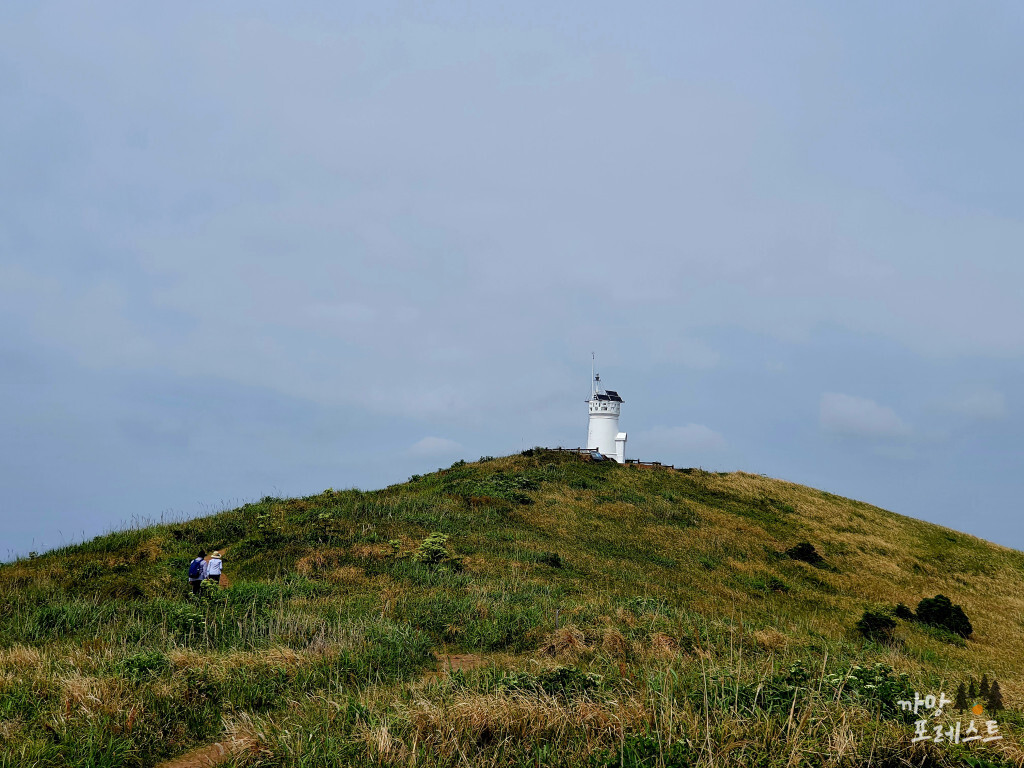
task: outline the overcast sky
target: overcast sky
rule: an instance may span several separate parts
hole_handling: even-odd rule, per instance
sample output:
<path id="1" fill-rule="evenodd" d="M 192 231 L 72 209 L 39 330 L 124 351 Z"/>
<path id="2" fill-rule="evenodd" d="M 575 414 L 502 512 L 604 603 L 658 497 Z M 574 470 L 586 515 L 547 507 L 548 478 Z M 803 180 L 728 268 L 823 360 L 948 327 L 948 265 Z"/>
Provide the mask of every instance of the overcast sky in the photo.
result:
<path id="1" fill-rule="evenodd" d="M 510 3 L 273 3 L 7 2 L 0 15 L 0 559 L 68 543 L 139 520 L 196 516 L 262 497 L 384 486 L 465 458 L 585 442 L 591 351 L 607 385 L 622 393 L 628 457 L 784 477 L 1024 549 L 1021 396 L 1024 379 L 1024 95 L 1024 12 L 1017 3 Z"/>

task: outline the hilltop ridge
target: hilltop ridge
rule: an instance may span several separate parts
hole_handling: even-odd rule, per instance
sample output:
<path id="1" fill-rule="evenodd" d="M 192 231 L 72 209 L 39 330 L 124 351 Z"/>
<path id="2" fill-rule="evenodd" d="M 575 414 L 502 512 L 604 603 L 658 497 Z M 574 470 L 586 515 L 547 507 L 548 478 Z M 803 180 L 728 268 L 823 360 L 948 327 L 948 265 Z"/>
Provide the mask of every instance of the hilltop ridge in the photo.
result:
<path id="1" fill-rule="evenodd" d="M 572 453 L 533 449 L 522 454 L 455 465 L 378 491 L 332 490 L 299 499 L 270 498 L 197 520 L 120 532 L 0 567 L 0 597 L 9 607 L 0 625 L 0 765 L 86 765 L 107 753 L 142 766 L 227 734 L 244 734 L 253 751 L 234 758 L 238 765 L 391 764 L 460 764 L 655 765 L 784 765 L 793 754 L 809 765 L 907 764 L 962 765 L 982 748 L 913 744 L 914 727 L 894 704 L 909 689 L 949 692 L 969 678 L 998 678 L 1008 710 L 998 714 L 1007 736 L 983 749 L 991 764 L 1024 765 L 1019 738 L 1024 680 L 1024 554 L 959 532 L 799 485 L 755 475 L 589 462 Z M 865 609 L 885 613 L 941 593 L 962 606 L 975 628 L 968 640 L 901 618 L 889 643 L 864 638 L 853 627 Z M 222 549 L 233 586 L 192 601 L 183 582 L 187 564 L 198 547 Z M 823 558 L 813 565 L 785 554 L 804 541 Z M 471 660 L 461 672 L 443 661 L 453 655 Z"/>

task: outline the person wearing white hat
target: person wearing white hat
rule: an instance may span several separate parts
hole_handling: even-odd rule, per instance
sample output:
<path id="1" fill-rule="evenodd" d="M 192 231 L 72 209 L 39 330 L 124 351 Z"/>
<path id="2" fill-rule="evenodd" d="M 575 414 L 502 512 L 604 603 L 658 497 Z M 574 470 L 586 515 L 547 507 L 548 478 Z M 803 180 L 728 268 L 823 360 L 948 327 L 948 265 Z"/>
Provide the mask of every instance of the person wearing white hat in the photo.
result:
<path id="1" fill-rule="evenodd" d="M 211 556 L 207 564 L 207 578 L 219 585 L 221 580 L 222 568 L 222 562 L 221 553 L 218 551 L 214 551 Z"/>

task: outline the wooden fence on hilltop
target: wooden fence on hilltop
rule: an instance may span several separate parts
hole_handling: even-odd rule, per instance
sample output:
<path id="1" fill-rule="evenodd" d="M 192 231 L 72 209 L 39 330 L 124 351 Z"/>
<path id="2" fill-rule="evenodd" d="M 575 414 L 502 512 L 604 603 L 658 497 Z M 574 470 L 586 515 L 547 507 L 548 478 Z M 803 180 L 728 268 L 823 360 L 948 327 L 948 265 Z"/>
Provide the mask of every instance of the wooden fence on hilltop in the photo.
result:
<path id="1" fill-rule="evenodd" d="M 544 448 L 544 450 L 575 454 L 581 457 L 582 461 L 606 460 L 615 461 L 611 457 L 594 450 L 579 447 L 575 448 L 567 448 L 557 447 L 555 448 Z M 656 461 L 644 461 L 637 459 L 626 459 L 622 465 L 637 468 L 661 468 L 679 471 L 688 473 L 694 470 L 694 468 L 677 468 L 670 464 L 666 464 Z M 595 455 L 602 457 L 599 459 L 595 458 Z"/>

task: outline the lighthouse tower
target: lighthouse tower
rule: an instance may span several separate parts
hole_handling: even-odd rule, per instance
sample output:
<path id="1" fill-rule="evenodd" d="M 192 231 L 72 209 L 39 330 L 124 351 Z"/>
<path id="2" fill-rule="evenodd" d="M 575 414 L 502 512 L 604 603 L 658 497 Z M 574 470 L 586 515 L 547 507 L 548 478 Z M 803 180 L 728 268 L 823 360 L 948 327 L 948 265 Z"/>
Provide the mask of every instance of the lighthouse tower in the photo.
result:
<path id="1" fill-rule="evenodd" d="M 619 432 L 618 427 L 619 414 L 623 399 L 614 390 L 604 390 L 600 381 L 600 375 L 592 370 L 592 389 L 591 396 L 587 402 L 589 409 L 589 426 L 586 447 L 591 450 L 595 450 L 622 464 L 625 460 L 625 447 L 627 436 L 625 432 Z"/>

